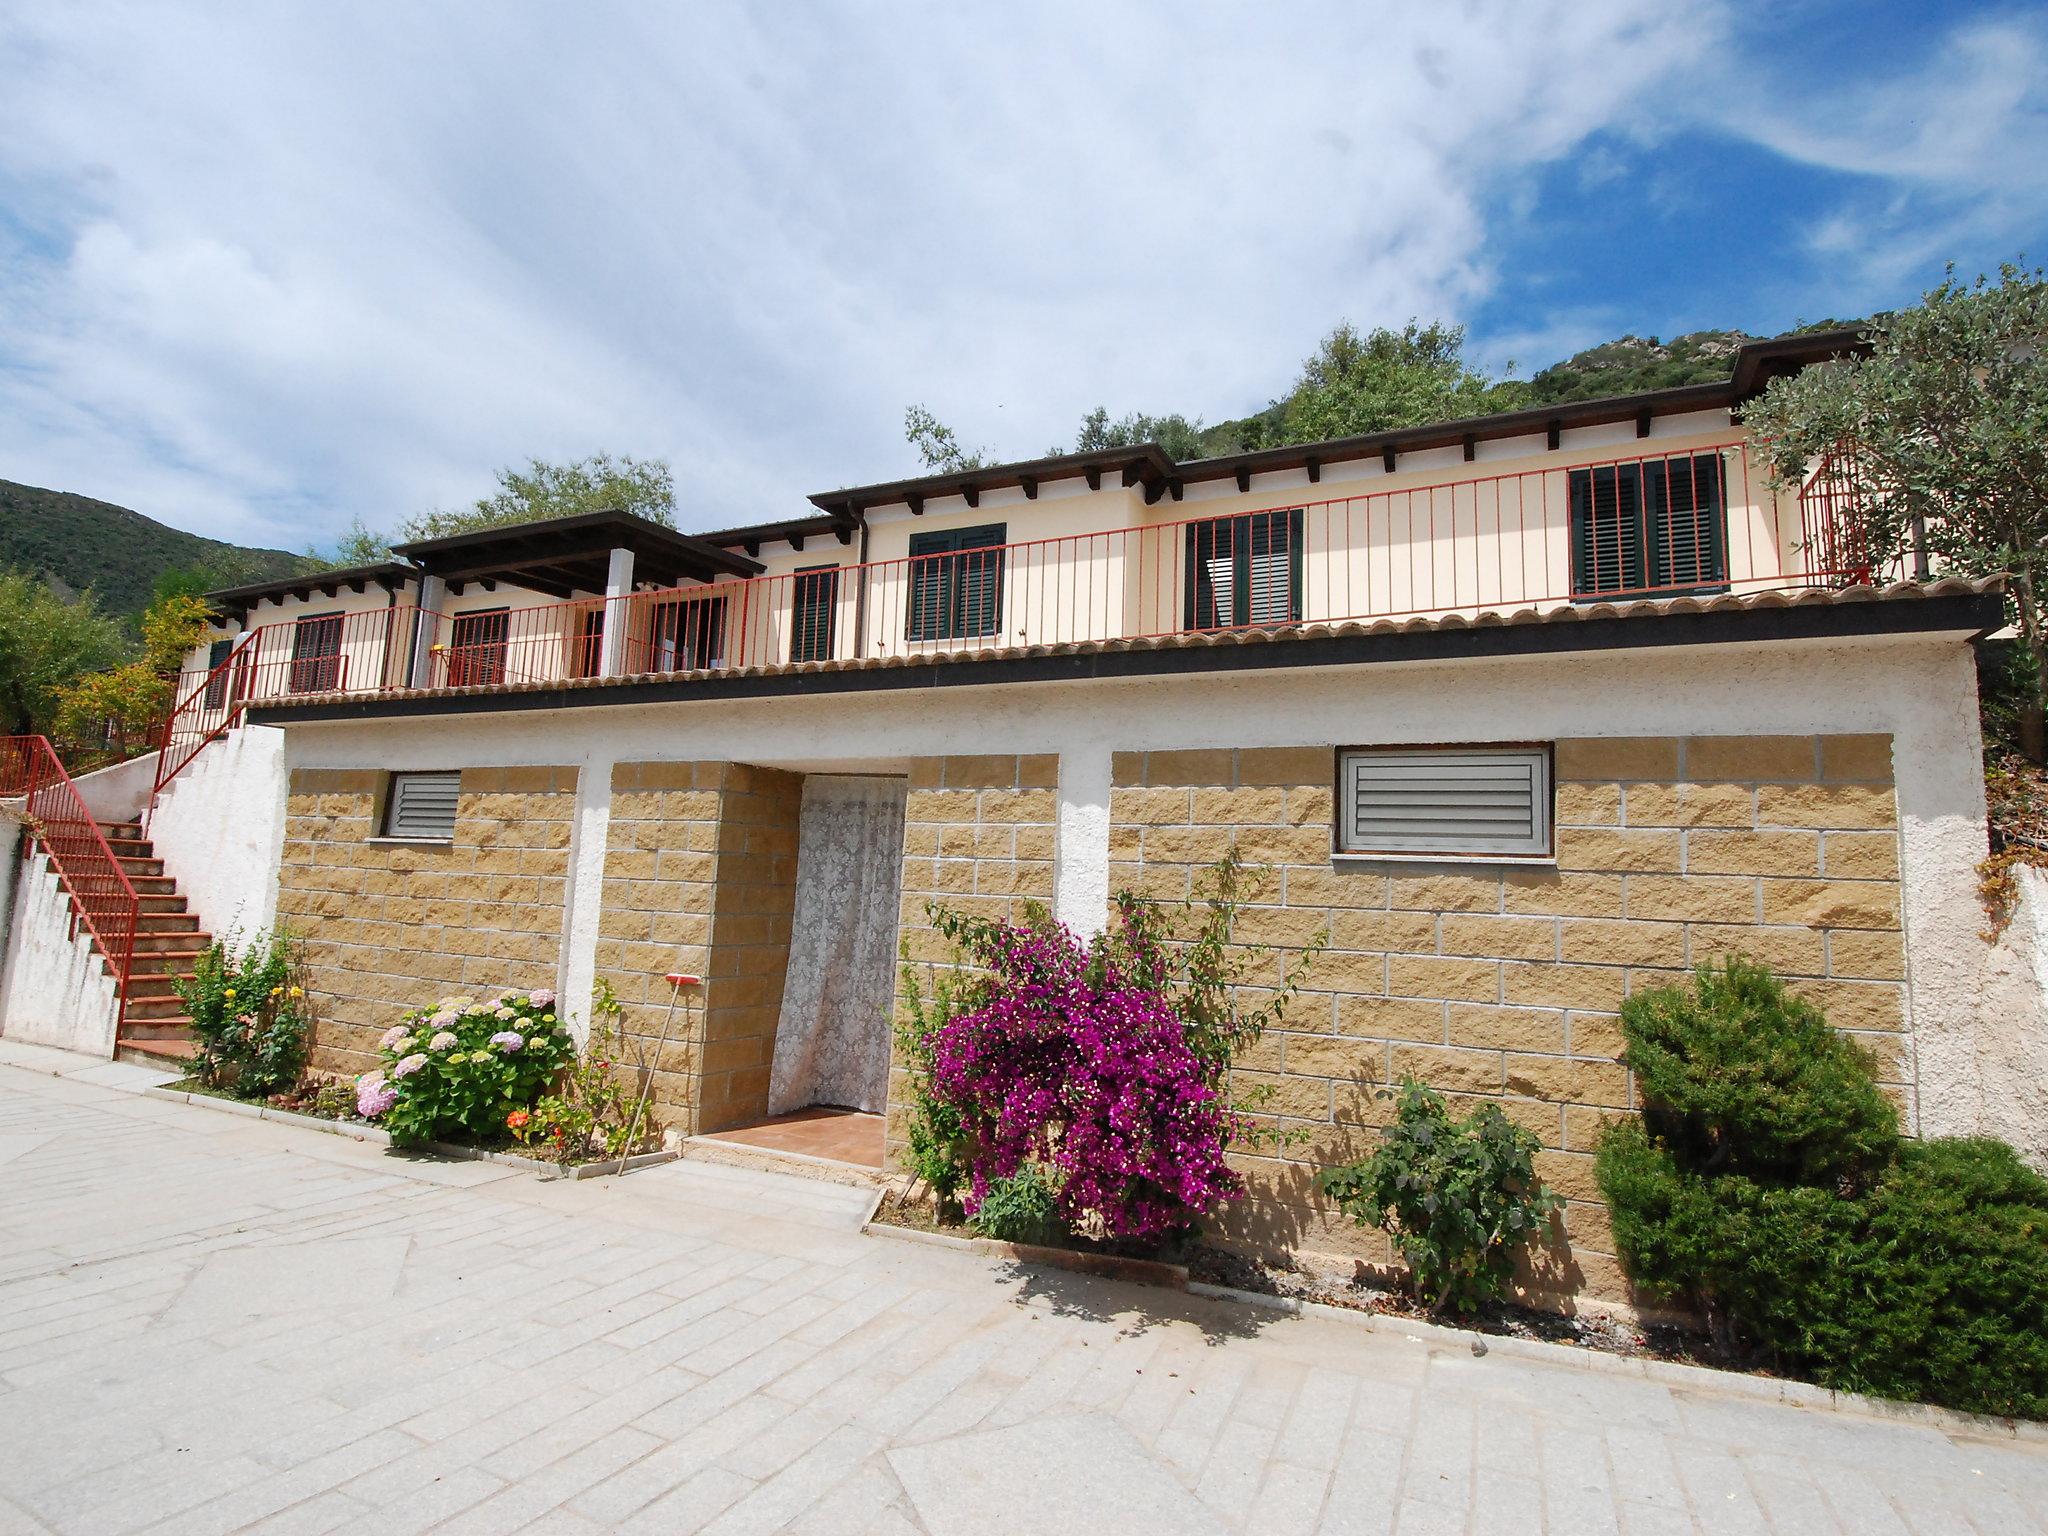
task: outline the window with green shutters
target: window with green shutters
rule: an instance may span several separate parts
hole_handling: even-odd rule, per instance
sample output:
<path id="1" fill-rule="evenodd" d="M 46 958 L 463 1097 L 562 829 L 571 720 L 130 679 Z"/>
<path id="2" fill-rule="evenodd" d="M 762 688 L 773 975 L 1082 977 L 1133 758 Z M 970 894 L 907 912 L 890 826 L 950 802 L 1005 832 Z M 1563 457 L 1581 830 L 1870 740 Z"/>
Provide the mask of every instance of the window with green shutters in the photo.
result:
<path id="1" fill-rule="evenodd" d="M 911 537 L 908 605 L 906 634 L 911 641 L 981 638 L 997 635 L 1002 627 L 1005 525 L 988 525 L 983 527 L 918 533 Z"/>
<path id="2" fill-rule="evenodd" d="M 1184 626 L 1192 631 L 1296 623 L 1301 617 L 1303 510 L 1295 507 L 1187 525 Z"/>
<path id="3" fill-rule="evenodd" d="M 793 582 L 793 617 L 790 661 L 794 663 L 832 660 L 839 570 L 836 565 L 802 568 Z"/>
<path id="4" fill-rule="evenodd" d="M 1718 590 L 1727 586 L 1725 489 L 1722 459 L 1716 453 L 1674 459 L 1573 470 L 1569 476 L 1574 596 L 1583 599 L 1635 595 L 1667 596 Z"/>
<path id="5" fill-rule="evenodd" d="M 294 624 L 289 678 L 291 692 L 321 692 L 334 690 L 339 686 L 342 665 L 341 648 L 343 615 L 337 613 L 302 617 Z"/>

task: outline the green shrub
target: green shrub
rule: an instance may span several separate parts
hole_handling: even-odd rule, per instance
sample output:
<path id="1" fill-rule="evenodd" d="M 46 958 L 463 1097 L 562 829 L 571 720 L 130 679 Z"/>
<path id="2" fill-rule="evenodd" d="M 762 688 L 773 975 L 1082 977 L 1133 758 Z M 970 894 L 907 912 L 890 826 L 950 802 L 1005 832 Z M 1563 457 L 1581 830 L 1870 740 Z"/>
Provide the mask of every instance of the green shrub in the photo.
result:
<path id="1" fill-rule="evenodd" d="M 975 1211 L 972 1224 L 981 1235 L 1008 1242 L 1046 1245 L 1058 1241 L 1065 1233 L 1057 1212 L 1055 1193 L 1041 1165 L 1027 1161 L 1012 1177 L 991 1180 Z"/>
<path id="2" fill-rule="evenodd" d="M 1442 1096 L 1410 1077 L 1397 1091 L 1395 1120 L 1371 1155 L 1357 1163 L 1324 1169 L 1317 1186 L 1360 1225 L 1376 1225 L 1388 1231 L 1410 1270 L 1416 1290 L 1433 1314 L 1447 1307 L 1463 1313 L 1498 1295 L 1512 1271 L 1514 1256 L 1558 1206 L 1558 1200 L 1536 1180 L 1532 1158 L 1541 1144 L 1534 1135 L 1510 1122 L 1496 1105 L 1486 1104 L 1465 1120 L 1452 1120 Z"/>
<path id="3" fill-rule="evenodd" d="M 289 1091 L 297 1084 L 311 1051 L 312 1027 L 305 1000 L 303 946 L 288 930 L 257 934 L 237 949 L 217 938 L 194 962 L 193 978 L 172 983 L 185 1005 L 195 1041 L 194 1073 L 206 1084 L 251 1099 Z"/>
<path id="4" fill-rule="evenodd" d="M 501 1141 L 513 1134 L 508 1116 L 531 1109 L 576 1054 L 570 1027 L 556 1017 L 553 991 L 507 989 L 485 998 L 454 996 L 409 1014 L 379 1040 L 382 1066 L 358 1080 L 358 1111 L 388 1129 L 396 1145 L 413 1146 L 436 1140 Z"/>
<path id="5" fill-rule="evenodd" d="M 1974 1412 L 2035 1417 L 2048 1413 L 2048 1182 L 2026 1168 L 2007 1145 L 1989 1140 L 1901 1141 L 1863 1058 L 1813 1034 L 1817 1010 L 1777 1006 L 1783 989 L 1759 967 L 1731 965 L 1718 974 L 1703 971 L 1689 992 L 1674 988 L 1633 998 L 1623 1017 L 1629 1060 L 1655 1063 L 1641 1079 L 1647 1115 L 1610 1128 L 1599 1147 L 1596 1176 L 1608 1201 L 1618 1250 L 1633 1281 L 1653 1293 L 1702 1305 L 1723 1341 L 1757 1351 L 1786 1371 L 1836 1389 L 1941 1403 Z"/>
<path id="6" fill-rule="evenodd" d="M 1789 993 L 1769 968 L 1731 957 L 1720 970 L 1702 966 L 1691 987 L 1664 987 L 1632 996 L 1622 1005 L 1628 1064 L 1638 1080 L 1652 1130 L 1683 1164 L 1703 1172 L 1737 1172 L 1768 1180 L 1811 1182 L 1853 1178 L 1887 1159 L 1898 1138 L 1897 1110 L 1876 1085 L 1862 1051 L 1830 1028 L 1818 1007 Z"/>

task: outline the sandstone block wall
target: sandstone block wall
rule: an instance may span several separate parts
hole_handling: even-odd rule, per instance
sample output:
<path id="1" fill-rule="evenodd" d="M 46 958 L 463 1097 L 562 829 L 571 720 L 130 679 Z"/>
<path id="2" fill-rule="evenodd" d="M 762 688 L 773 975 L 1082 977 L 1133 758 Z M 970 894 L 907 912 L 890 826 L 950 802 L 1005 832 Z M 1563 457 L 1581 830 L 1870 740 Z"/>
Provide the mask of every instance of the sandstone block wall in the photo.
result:
<path id="1" fill-rule="evenodd" d="M 1333 858 L 1334 750 L 1325 747 L 1116 754 L 1111 805 L 1111 885 L 1173 900 L 1187 895 L 1198 870 L 1232 848 L 1273 873 L 1238 927 L 1242 937 L 1276 947 L 1272 975 L 1319 932 L 1330 937 L 1280 1030 L 1268 1036 L 1238 1074 L 1239 1087 L 1265 1090 L 1274 1126 L 1306 1134 L 1297 1145 L 1240 1158 L 1252 1196 L 1231 1211 L 1227 1234 L 1249 1246 L 1387 1258 L 1383 1240 L 1332 1216 L 1311 1188 L 1318 1167 L 1360 1155 L 1389 1111 L 1379 1092 L 1411 1073 L 1465 1106 L 1488 1100 L 1541 1137 L 1540 1175 L 1565 1198 L 1567 1246 L 1546 1253 L 1530 1283 L 1545 1291 L 1620 1296 L 1624 1289 L 1591 1165 L 1602 1125 L 1634 1107 L 1616 1013 L 1628 994 L 1682 978 L 1690 966 L 1735 951 L 1768 961 L 1874 1052 L 1884 1077 L 1910 1109 L 1896 826 L 1888 736 L 1577 739 L 1557 742 L 1555 867 Z"/>
<path id="2" fill-rule="evenodd" d="M 615 764 L 595 964 L 626 1004 L 623 1028 L 654 1054 L 671 994 L 663 976 L 677 970 L 705 977 L 703 989 L 685 994 L 654 1065 L 653 1097 L 664 1125 L 691 1135 L 764 1118 L 793 908 L 802 775 L 725 762 L 651 762 Z"/>
<path id="3" fill-rule="evenodd" d="M 376 1038 L 408 1011 L 453 992 L 483 993 L 507 986 L 554 987 L 559 959 L 577 778 L 572 767 L 469 768 L 462 772 L 454 836 L 446 846 L 376 840 L 386 775 L 372 770 L 299 769 L 291 775 L 280 871 L 279 922 L 305 937 L 319 1027 L 314 1066 L 325 1071 L 357 1073 L 376 1065 Z"/>
<path id="4" fill-rule="evenodd" d="M 950 961 L 950 948 L 930 925 L 925 905 L 934 898 L 956 909 L 995 919 L 1021 920 L 1029 902 L 1050 907 L 1053 900 L 1059 759 L 1056 754 L 929 757 L 912 762 L 907 800 L 900 929 L 902 948 L 921 978 Z M 887 1155 L 894 1166 L 903 1144 L 904 1072 L 899 1059 L 892 1065 Z"/>

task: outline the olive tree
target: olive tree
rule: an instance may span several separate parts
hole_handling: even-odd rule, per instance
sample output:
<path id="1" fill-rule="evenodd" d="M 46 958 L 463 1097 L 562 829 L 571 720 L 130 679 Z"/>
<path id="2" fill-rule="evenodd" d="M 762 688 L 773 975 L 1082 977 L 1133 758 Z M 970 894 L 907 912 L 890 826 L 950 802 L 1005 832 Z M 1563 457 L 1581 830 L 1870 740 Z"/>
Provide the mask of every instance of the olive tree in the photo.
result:
<path id="1" fill-rule="evenodd" d="M 1868 355 L 1837 359 L 1773 381 L 1744 414 L 1776 484 L 1798 486 L 1821 458 L 1832 453 L 1856 489 L 1845 514 L 1875 564 L 1944 575 L 2010 574 L 2009 600 L 2031 673 L 2031 701 L 2022 718 L 2022 746 L 2036 762 L 2044 759 L 2043 688 L 2048 668 L 2048 404 L 2048 283 L 2042 272 L 2007 264 L 1996 281 L 1958 282 L 1953 272 L 1918 305 L 1871 322 Z"/>

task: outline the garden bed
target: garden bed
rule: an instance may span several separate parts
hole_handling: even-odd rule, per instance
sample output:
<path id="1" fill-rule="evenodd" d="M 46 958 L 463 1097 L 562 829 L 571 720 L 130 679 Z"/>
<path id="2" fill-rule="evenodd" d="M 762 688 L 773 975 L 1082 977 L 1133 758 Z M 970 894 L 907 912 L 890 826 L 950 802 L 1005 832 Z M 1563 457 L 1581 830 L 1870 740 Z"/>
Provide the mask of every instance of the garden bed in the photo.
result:
<path id="1" fill-rule="evenodd" d="M 288 1094 L 249 1099 L 190 1077 L 147 1090 L 149 1095 L 286 1123 L 387 1146 L 392 1144 L 390 1133 L 352 1112 L 324 1114 L 288 1105 L 298 1096 Z M 680 1153 L 663 1150 L 640 1153 L 627 1157 L 622 1171 L 617 1156 L 568 1164 L 530 1157 L 510 1149 L 517 1144 L 509 1140 L 497 1146 L 436 1141 L 404 1151 L 450 1159 L 497 1163 L 553 1179 L 579 1180 L 628 1172 L 676 1160 Z"/>
<path id="2" fill-rule="evenodd" d="M 1775 1379 L 1775 1374 L 1715 1349 L 1708 1335 L 1667 1323 L 1648 1323 L 1603 1311 L 1566 1315 L 1505 1302 L 1489 1304 L 1467 1316 L 1432 1315 L 1408 1293 L 1381 1281 L 1363 1266 L 1318 1268 L 1303 1262 L 1269 1262 L 1207 1241 L 1147 1252 L 1079 1239 L 1052 1245 L 1002 1243 L 982 1236 L 969 1223 L 944 1219 L 929 1199 L 907 1199 L 894 1188 L 885 1194 L 870 1224 L 937 1237 L 1034 1262 L 1249 1302 L 1266 1298 L 1448 1326 L 1490 1336 L 1571 1345 L 1611 1355 L 1698 1365 Z"/>

